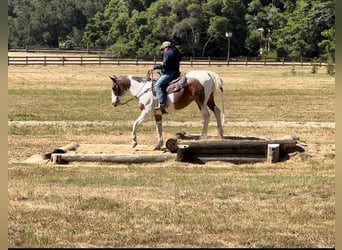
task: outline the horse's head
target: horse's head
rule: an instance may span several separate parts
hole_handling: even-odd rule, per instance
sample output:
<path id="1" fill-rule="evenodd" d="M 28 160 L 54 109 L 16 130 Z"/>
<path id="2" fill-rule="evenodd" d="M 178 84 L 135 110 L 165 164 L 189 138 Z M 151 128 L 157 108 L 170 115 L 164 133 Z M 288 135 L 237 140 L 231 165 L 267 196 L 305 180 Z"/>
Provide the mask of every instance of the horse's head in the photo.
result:
<path id="1" fill-rule="evenodd" d="M 126 77 L 122 77 L 110 76 L 110 78 L 112 81 L 112 105 L 115 107 L 119 105 L 120 103 L 120 97 L 125 94 L 125 93 L 130 87 L 130 80 Z"/>

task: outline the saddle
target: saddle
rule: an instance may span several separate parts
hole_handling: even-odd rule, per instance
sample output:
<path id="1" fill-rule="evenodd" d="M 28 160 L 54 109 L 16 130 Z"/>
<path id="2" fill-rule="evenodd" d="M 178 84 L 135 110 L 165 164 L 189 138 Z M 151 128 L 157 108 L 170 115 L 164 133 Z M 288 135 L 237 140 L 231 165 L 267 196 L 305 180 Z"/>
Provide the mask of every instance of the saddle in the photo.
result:
<path id="1" fill-rule="evenodd" d="M 187 85 L 187 79 L 185 75 L 180 75 L 180 76 L 170 82 L 166 90 L 167 94 L 169 94 L 180 91 L 181 89 L 186 87 Z"/>
<path id="2" fill-rule="evenodd" d="M 185 75 L 179 75 L 178 77 L 171 81 L 168 85 L 166 89 L 166 93 L 169 94 L 174 93 L 179 91 L 187 86 L 187 79 Z M 156 96 L 155 88 L 152 88 L 153 97 L 154 96 Z M 157 80 L 156 79 L 152 79 L 154 85 Z M 149 80 L 150 80 L 150 78 L 146 78 Z"/>

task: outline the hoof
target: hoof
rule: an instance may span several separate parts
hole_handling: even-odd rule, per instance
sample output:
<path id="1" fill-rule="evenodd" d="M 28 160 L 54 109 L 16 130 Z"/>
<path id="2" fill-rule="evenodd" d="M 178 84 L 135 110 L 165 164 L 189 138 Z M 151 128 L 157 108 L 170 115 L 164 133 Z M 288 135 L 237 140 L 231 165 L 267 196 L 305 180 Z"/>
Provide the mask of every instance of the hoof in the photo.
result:
<path id="1" fill-rule="evenodd" d="M 135 143 L 132 143 L 132 148 L 135 148 L 137 146 L 137 142 L 133 142 Z"/>

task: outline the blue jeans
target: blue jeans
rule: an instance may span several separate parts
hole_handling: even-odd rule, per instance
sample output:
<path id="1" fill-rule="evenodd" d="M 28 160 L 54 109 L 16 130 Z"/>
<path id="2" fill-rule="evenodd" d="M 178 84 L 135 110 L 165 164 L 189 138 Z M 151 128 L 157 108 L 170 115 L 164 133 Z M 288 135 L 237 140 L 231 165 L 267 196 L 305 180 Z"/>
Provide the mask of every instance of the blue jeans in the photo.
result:
<path id="1" fill-rule="evenodd" d="M 169 72 L 165 72 L 160 76 L 155 85 L 156 95 L 157 98 L 159 103 L 162 104 L 167 104 L 167 98 L 166 89 L 168 85 L 174 78 L 177 75 L 178 71 L 171 71 Z"/>

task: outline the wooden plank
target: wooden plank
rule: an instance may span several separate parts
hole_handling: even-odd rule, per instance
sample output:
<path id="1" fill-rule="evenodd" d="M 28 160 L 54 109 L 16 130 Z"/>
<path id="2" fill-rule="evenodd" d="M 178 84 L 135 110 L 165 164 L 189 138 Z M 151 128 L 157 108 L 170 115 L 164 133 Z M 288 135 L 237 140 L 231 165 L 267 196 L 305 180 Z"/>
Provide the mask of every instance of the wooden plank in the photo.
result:
<path id="1" fill-rule="evenodd" d="M 229 154 L 225 155 L 193 155 L 191 161 L 194 162 L 200 163 L 201 162 L 205 163 L 208 162 L 213 161 L 228 162 L 236 164 L 250 163 L 265 162 L 266 160 L 265 156 L 263 155 L 255 155 L 251 156 L 251 155 L 232 154 Z"/>
<path id="2" fill-rule="evenodd" d="M 170 154 L 156 155 L 147 155 L 125 154 L 126 155 L 120 154 L 77 154 L 73 155 L 65 154 L 52 154 L 52 162 L 58 164 L 63 164 L 74 161 L 79 162 L 100 162 L 123 163 L 154 163 L 163 162 L 172 159 L 174 159 L 174 155 Z"/>

